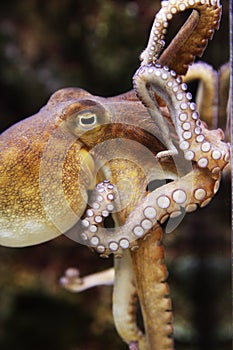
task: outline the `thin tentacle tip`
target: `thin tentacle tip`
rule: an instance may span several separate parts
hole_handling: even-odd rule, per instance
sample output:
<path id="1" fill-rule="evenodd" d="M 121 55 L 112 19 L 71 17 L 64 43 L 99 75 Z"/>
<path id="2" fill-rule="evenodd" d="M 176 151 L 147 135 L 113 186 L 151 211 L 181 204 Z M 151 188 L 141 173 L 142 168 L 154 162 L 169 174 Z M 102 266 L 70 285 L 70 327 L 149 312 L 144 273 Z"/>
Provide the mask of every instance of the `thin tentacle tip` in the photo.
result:
<path id="1" fill-rule="evenodd" d="M 168 159 L 166 158 L 171 158 L 178 155 L 178 151 L 175 149 L 170 150 L 160 151 L 161 152 L 157 153 L 156 158 L 157 159 L 160 161 L 163 161 Z"/>
<path id="2" fill-rule="evenodd" d="M 71 267 L 65 271 L 64 276 L 63 276 L 59 279 L 59 283 L 62 287 L 66 288 L 70 286 L 69 285 L 75 281 L 76 284 L 80 284 L 80 287 L 83 283 L 82 277 L 81 279 L 80 277 L 80 273 L 78 269 Z"/>
<path id="3" fill-rule="evenodd" d="M 139 350 L 138 343 L 137 341 L 133 341 L 131 342 L 130 342 L 129 346 L 129 350 Z"/>

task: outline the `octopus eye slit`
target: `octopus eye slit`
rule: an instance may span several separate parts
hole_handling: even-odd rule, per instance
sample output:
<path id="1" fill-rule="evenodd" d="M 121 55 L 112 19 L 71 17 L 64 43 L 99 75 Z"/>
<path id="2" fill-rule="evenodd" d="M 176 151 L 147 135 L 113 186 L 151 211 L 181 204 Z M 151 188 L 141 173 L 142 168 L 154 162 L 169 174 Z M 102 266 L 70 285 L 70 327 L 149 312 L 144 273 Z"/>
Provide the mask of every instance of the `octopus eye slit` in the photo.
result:
<path id="1" fill-rule="evenodd" d="M 96 115 L 94 114 L 87 114 L 89 115 L 84 115 L 80 117 L 79 122 L 81 126 L 86 128 L 92 126 L 96 124 L 97 120 Z"/>
<path id="2" fill-rule="evenodd" d="M 171 182 L 173 180 L 169 179 L 156 179 L 151 181 L 150 181 L 147 186 L 146 189 L 147 192 L 151 192 L 158 188 L 163 186 Z"/>

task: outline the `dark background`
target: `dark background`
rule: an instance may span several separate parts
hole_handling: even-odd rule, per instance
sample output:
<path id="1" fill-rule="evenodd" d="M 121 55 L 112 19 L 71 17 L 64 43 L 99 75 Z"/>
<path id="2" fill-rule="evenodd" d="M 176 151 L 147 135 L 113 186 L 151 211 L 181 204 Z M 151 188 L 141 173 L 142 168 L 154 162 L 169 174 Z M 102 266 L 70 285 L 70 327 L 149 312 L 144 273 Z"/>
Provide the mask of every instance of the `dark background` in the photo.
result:
<path id="1" fill-rule="evenodd" d="M 81 87 L 96 95 L 111 96 L 132 89 L 132 77 L 139 64 L 138 56 L 146 45 L 153 18 L 160 5 L 160 1 L 66 0 L 52 0 L 48 1 L 30 0 L 15 1 L 10 0 L 0 3 L 0 131 L 34 113 L 45 104 L 51 94 L 58 89 L 70 86 Z M 82 275 L 105 269 L 112 265 L 112 258 L 105 260 L 101 259 L 87 248 L 79 245 L 65 237 L 61 237 L 48 243 L 22 249 L 0 248 L 0 349 L 6 350 L 23 349 L 78 350 L 127 349 L 114 329 L 111 313 L 111 287 L 96 288 L 77 295 L 62 290 L 57 281 L 67 267 L 74 266 L 79 268 Z M 230 219 L 229 177 L 225 174 L 220 191 L 210 205 L 192 214 L 186 215 L 179 229 L 165 237 L 168 265 L 170 273 L 169 280 L 175 315 L 176 350 L 231 350 Z M 217 69 L 229 59 L 229 37 L 228 6 L 229 2 L 225 0 L 223 4 L 223 16 L 220 29 L 208 47 L 203 58 Z M 178 25 L 172 21 L 169 30 L 172 36 L 172 27 Z"/>

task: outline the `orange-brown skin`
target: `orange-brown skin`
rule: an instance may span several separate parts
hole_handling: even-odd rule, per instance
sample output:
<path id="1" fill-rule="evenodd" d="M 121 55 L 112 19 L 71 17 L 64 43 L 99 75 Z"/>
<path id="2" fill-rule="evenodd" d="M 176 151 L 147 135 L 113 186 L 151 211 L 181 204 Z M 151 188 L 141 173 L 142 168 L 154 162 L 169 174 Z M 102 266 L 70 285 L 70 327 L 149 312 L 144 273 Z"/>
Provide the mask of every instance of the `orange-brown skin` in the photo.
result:
<path id="1" fill-rule="evenodd" d="M 146 110 L 136 98 L 127 100 L 127 94 L 119 97 L 106 99 L 94 96 L 81 89 L 61 89 L 53 95 L 48 102 L 37 114 L 18 123 L 10 128 L 0 136 L 0 198 L 0 243 L 9 246 L 24 246 L 39 243 L 53 238 L 66 231 L 75 224 L 84 212 L 87 202 L 87 191 L 96 182 L 94 161 L 88 152 L 98 143 L 115 137 L 132 139 L 143 144 L 155 153 L 164 146 L 149 131 L 156 133 L 157 129 Z M 75 122 L 76 115 L 93 107 L 100 115 L 99 124 L 92 130 L 79 134 L 79 130 L 75 128 Z"/>
<path id="2" fill-rule="evenodd" d="M 67 140 L 62 133 L 58 134 L 59 122 L 59 105 L 54 110 L 50 108 L 44 108 L 37 114 L 15 125 L 2 134 L 0 138 L 0 146 L 1 150 L 0 161 L 0 210 L 1 214 L 0 221 L 1 232 L 10 230 L 14 235 L 7 238 L 5 234 L 1 243 L 11 246 L 23 246 L 38 243 L 61 234 L 48 217 L 45 210 L 40 187 L 40 167 L 48 141 L 51 140 L 51 135 L 57 132 L 56 149 L 56 154 L 51 154 L 51 158 L 47 157 L 46 161 L 49 171 L 56 171 L 53 165 L 56 155 L 59 162 L 59 149 L 62 149 L 67 144 Z M 78 141 L 73 144 L 68 153 L 63 165 L 63 187 L 64 193 L 72 208 L 76 211 L 84 210 L 85 206 L 82 202 L 81 192 L 90 185 L 92 178 L 92 169 L 87 166 L 84 160 L 85 154 L 80 153 L 81 142 Z M 47 185 L 50 201 L 56 200 L 56 181 L 52 181 L 52 173 Z M 62 208 L 62 203 L 57 203 L 57 209 Z M 67 222 L 67 228 L 73 223 Z M 32 227 L 24 229 L 27 224 Z M 34 228 L 34 233 L 29 233 Z M 76 191 L 76 196 L 72 195 Z"/>
<path id="3" fill-rule="evenodd" d="M 91 156 L 87 153 L 97 144 L 114 137 L 126 137 L 146 146 L 155 155 L 164 148 L 155 136 L 158 131 L 147 111 L 137 99 L 133 91 L 114 98 L 105 99 L 94 96 L 80 89 L 64 89 L 54 94 L 46 106 L 36 115 L 14 126 L 0 136 L 1 153 L 0 164 L 0 196 L 3 200 L 0 204 L 0 227 L 2 235 L 1 244 L 16 246 L 35 244 L 50 239 L 71 227 L 82 214 L 86 206 L 87 189 L 92 189 L 94 184 L 100 180 L 111 170 L 111 181 L 128 178 L 135 185 L 131 200 L 126 210 L 121 211 L 116 219 L 116 223 L 123 223 L 129 213 L 145 195 L 142 190 L 146 184 L 146 180 L 139 167 L 121 158 L 121 152 L 118 160 L 110 161 L 96 175 L 94 151 Z M 135 319 L 131 317 L 128 325 L 125 319 L 126 335 L 123 339 L 128 343 L 142 341 L 142 349 L 172 349 L 172 341 L 168 336 L 172 333 L 170 303 L 165 297 L 168 292 L 167 286 L 164 282 L 167 276 L 166 269 L 163 264 L 163 250 L 159 244 L 162 232 L 157 228 L 146 241 L 139 242 L 141 249 L 131 253 L 135 282 L 144 318 L 146 337 L 138 339 L 138 332 L 134 330 L 135 339 L 127 337 L 127 327 L 136 327 Z M 203 7 L 199 23 L 197 13 L 194 13 L 189 21 L 174 41 L 159 59 L 159 64 L 168 65 L 179 74 L 185 74 L 188 65 L 193 62 L 195 55 L 201 55 L 209 39 L 218 25 L 220 11 L 216 5 L 216 12 L 209 12 L 208 1 Z M 75 115 L 96 104 L 96 111 L 101 111 L 101 125 L 83 135 L 76 127 Z M 172 160 L 165 160 L 162 166 L 170 174 L 177 175 Z M 169 118 L 164 101 L 156 97 L 165 117 Z M 161 316 L 162 324 L 158 322 L 158 312 Z M 203 170 L 203 181 L 208 172 Z M 53 166 L 55 156 L 56 162 L 60 167 Z M 135 153 L 135 149 L 130 149 L 129 153 Z M 46 169 L 50 171 L 47 179 Z M 183 37 L 188 39 L 183 43 Z M 128 281 L 121 281 L 121 285 Z M 135 175 L 132 179 L 132 170 Z M 62 153 L 65 148 L 66 154 Z"/>
<path id="4" fill-rule="evenodd" d="M 137 285 L 138 295 L 142 309 L 143 318 L 146 329 L 145 330 L 146 337 L 151 349 L 163 349 L 169 350 L 173 349 L 173 338 L 171 337 L 173 333 L 173 321 L 171 301 L 169 297 L 169 288 L 166 282 L 168 274 L 166 267 L 164 264 L 164 249 L 160 242 L 162 238 L 162 229 L 160 227 L 154 230 L 151 230 L 150 234 L 145 243 L 137 251 L 130 253 L 134 262 L 134 271 L 137 278 Z M 147 297 L 153 294 L 153 298 Z"/>

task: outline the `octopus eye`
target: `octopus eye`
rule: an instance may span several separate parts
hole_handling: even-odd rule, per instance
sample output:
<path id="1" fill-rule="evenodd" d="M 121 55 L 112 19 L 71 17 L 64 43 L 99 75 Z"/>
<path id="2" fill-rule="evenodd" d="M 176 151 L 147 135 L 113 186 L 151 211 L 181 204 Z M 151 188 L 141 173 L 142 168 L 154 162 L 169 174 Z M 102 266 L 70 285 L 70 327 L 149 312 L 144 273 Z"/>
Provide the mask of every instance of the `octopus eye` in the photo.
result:
<path id="1" fill-rule="evenodd" d="M 79 123 L 81 127 L 87 129 L 92 128 L 95 124 L 96 126 L 97 120 L 96 114 L 90 113 L 85 113 L 87 114 L 82 114 L 79 118 Z"/>

